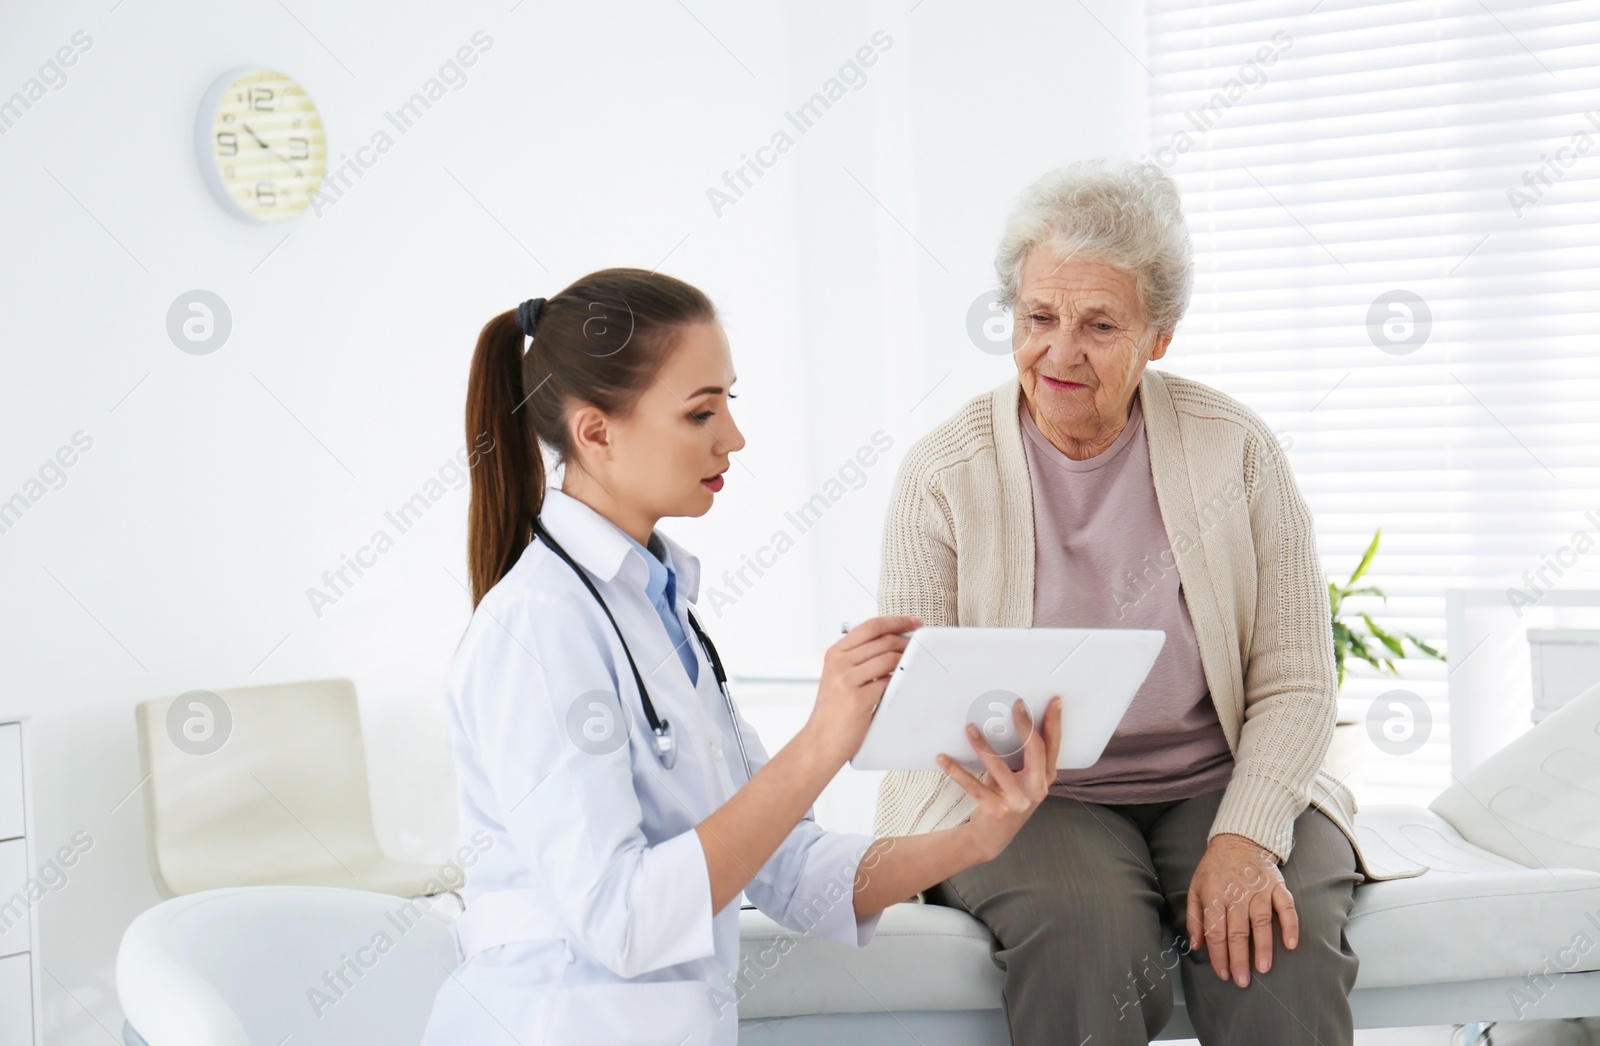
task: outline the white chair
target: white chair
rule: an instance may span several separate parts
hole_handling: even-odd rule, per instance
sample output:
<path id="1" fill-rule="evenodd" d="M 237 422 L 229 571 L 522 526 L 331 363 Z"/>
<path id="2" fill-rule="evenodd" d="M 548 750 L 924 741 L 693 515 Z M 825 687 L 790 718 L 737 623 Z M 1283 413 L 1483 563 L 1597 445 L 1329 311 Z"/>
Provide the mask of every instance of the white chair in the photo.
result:
<path id="1" fill-rule="evenodd" d="M 1375 807 L 1357 817 L 1363 847 L 1377 862 L 1430 865 L 1421 877 L 1360 885 L 1347 935 L 1361 962 L 1352 1002 L 1358 1028 L 1600 1016 L 1600 691 L 1599 687 L 1549 717 L 1442 794 L 1429 808 Z M 306 990 L 380 927 L 396 900 L 353 891 L 267 889 L 221 891 L 168 901 L 141 915 L 125 936 L 118 960 L 118 990 L 126 1014 L 149 1046 L 243 1046 L 247 1042 L 279 1044 L 292 1011 L 308 1017 L 314 1008 Z M 884 913 L 874 942 L 863 951 L 787 933 L 755 911 L 741 915 L 740 1042 L 758 1044 L 919 1042 L 922 1046 L 1009 1044 L 990 936 L 981 923 L 960 911 L 931 905 L 901 904 Z M 433 998 L 455 958 L 439 917 L 430 914 L 404 937 L 418 954 L 398 963 L 383 959 L 335 1006 L 342 1024 L 338 1039 L 295 1038 L 290 1042 L 416 1043 Z M 1192 1036 L 1176 981 L 1178 1005 L 1162 1040 Z M 1592 946 L 1574 946 L 1581 933 Z"/>
<path id="2" fill-rule="evenodd" d="M 125 932 L 117 958 L 117 990 L 128 1024 L 124 1034 L 130 1046 L 277 1046 L 399 1046 L 418 1043 L 439 986 L 458 962 L 448 920 L 430 910 L 431 900 L 325 887 L 265 886 L 204 891 L 165 901 L 139 915 Z"/>
<path id="3" fill-rule="evenodd" d="M 145 701 L 136 707 L 138 734 L 151 870 L 158 890 L 166 897 L 225 887 L 253 885 L 330 885 L 407 896 L 439 892 L 460 884 L 439 884 L 437 867 L 394 860 L 383 853 L 373 829 L 358 701 L 349 679 L 331 679 L 222 690 L 182 696 L 183 704 L 169 721 L 175 697 Z"/>

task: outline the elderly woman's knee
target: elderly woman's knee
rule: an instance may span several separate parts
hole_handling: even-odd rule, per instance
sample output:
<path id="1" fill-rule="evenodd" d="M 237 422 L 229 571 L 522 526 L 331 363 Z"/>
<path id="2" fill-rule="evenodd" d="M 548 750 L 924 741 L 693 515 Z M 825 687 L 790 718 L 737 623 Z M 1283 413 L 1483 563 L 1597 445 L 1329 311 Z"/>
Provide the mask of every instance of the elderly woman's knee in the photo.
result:
<path id="1" fill-rule="evenodd" d="M 1179 976 L 1176 956 L 1163 951 L 1158 934 L 1089 920 L 1073 922 L 1056 913 L 1042 918 L 1009 946 L 998 949 L 995 957 L 1008 970 L 1008 994 L 1026 994 L 1038 1004 L 1065 1007 L 1079 1015 L 1096 1014 L 1098 1020 L 1138 1021 L 1151 1036 L 1168 1022 L 1174 1007 L 1174 982 Z"/>
<path id="2" fill-rule="evenodd" d="M 1345 835 L 1327 816 L 1311 807 L 1296 820 L 1296 846 L 1280 869 L 1286 886 L 1294 899 L 1303 937 L 1313 936 L 1335 941 L 1346 925 L 1354 900 L 1354 888 L 1360 880 L 1354 849 Z"/>
<path id="3" fill-rule="evenodd" d="M 1057 895 L 1044 902 L 1018 907 L 1002 925 L 993 927 L 1004 955 L 1074 971 L 1074 976 L 1109 985 L 1126 983 L 1132 978 L 1153 979 L 1163 968 L 1162 942 L 1158 917 L 1147 905 L 1136 903 L 1132 897 L 1114 895 L 1065 897 Z M 1165 968 L 1176 968 L 1169 958 Z"/>

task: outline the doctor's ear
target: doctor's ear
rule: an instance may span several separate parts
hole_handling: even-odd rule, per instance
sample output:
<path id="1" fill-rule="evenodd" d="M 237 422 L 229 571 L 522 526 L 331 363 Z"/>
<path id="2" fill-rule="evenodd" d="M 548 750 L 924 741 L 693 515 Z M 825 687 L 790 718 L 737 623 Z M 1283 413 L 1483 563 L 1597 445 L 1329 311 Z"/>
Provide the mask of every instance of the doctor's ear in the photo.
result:
<path id="1" fill-rule="evenodd" d="M 607 460 L 612 449 L 611 430 L 612 419 L 597 407 L 591 404 L 580 404 L 573 407 L 568 418 L 569 441 L 568 445 L 573 456 L 581 460 L 586 457 L 596 460 Z"/>

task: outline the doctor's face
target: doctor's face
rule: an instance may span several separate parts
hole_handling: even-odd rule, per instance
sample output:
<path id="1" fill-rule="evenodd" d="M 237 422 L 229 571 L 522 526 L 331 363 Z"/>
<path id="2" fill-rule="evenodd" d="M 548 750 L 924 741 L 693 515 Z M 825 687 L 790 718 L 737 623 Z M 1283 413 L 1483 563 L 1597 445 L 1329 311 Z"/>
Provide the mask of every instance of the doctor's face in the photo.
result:
<path id="1" fill-rule="evenodd" d="M 745 441 L 730 412 L 731 387 L 736 379 L 728 344 L 720 323 L 695 323 L 683 329 L 666 355 L 654 381 L 644 391 L 627 417 L 613 420 L 613 465 L 618 486 L 647 516 L 701 516 L 710 508 L 716 492 L 722 488 L 732 453 L 743 448 Z"/>

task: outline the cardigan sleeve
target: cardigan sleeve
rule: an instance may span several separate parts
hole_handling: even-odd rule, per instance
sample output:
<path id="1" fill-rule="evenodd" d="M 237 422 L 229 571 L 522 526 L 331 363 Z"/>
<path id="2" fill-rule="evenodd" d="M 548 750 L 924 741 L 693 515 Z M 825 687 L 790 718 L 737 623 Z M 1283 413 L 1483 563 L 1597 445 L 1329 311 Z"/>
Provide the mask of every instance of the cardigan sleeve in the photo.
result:
<path id="1" fill-rule="evenodd" d="M 884 614 L 908 614 L 920 617 L 926 626 L 958 625 L 956 553 L 950 521 L 934 491 L 934 476 L 916 445 L 901 464 L 889 504 L 882 545 L 882 572 L 879 584 L 879 613 Z"/>
<path id="2" fill-rule="evenodd" d="M 1293 822 L 1309 803 L 1309 790 L 1331 744 L 1337 715 L 1337 689 L 1326 578 L 1317 552 L 1313 517 L 1278 446 L 1264 424 L 1256 428 L 1245 453 L 1245 475 L 1251 531 L 1256 550 L 1255 611 L 1243 672 L 1244 720 L 1235 754 L 1236 767 L 1207 838 L 1226 832 L 1246 836 L 1286 861 L 1293 847 Z"/>

